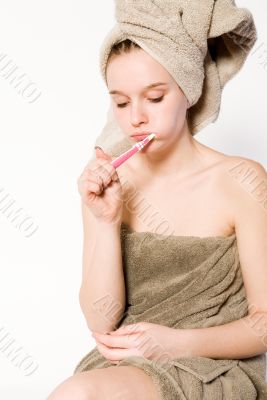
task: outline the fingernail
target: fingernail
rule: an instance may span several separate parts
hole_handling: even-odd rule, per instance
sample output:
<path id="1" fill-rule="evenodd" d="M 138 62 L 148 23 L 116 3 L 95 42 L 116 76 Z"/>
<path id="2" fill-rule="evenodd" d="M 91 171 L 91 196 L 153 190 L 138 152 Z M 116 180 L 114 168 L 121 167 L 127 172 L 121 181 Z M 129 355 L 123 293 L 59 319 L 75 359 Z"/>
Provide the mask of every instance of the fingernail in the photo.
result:
<path id="1" fill-rule="evenodd" d="M 101 150 L 103 150 L 100 146 L 96 146 L 93 148 L 97 149 L 97 148 Z"/>

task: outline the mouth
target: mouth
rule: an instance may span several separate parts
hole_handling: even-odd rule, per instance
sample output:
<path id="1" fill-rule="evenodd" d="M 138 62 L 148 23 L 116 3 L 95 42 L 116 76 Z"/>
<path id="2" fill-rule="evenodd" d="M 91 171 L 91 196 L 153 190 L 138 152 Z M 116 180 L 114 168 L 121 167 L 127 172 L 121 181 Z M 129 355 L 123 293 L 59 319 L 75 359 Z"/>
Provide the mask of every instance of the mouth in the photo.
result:
<path id="1" fill-rule="evenodd" d="M 151 134 L 151 132 L 147 133 L 140 133 L 131 135 L 131 138 L 136 141 L 141 141 L 143 140 Z"/>

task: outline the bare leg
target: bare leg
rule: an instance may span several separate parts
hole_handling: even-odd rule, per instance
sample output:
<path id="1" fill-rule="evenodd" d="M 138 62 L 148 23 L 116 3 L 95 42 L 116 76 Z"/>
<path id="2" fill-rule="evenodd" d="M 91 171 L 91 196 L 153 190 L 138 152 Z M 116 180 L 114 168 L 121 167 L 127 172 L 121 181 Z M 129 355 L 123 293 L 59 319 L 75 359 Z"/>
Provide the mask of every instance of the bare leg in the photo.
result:
<path id="1" fill-rule="evenodd" d="M 59 385 L 55 389 L 50 395 L 47 400 L 133 400 L 161 400 L 154 383 L 149 375 L 140 368 L 133 366 L 114 366 L 112 367 L 95 369 L 78 373 L 68 378 Z"/>

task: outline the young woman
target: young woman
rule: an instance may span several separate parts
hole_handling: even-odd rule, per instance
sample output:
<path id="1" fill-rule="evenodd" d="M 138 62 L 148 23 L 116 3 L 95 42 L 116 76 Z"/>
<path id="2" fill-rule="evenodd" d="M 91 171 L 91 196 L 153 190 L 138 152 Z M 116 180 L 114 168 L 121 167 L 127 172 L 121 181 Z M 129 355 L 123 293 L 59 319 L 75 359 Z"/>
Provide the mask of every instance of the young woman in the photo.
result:
<path id="1" fill-rule="evenodd" d="M 78 187 L 81 198 L 84 231 L 83 272 L 80 294 L 80 303 L 89 329 L 94 332 L 96 347 L 80 361 L 73 375 L 60 384 L 50 395 L 48 400 L 93 399 L 144 399 L 149 400 L 230 398 L 234 400 L 243 398 L 264 400 L 267 395 L 265 379 L 267 332 L 267 302 L 266 298 L 267 276 L 267 198 L 266 191 L 267 173 L 260 163 L 251 159 L 222 153 L 200 143 L 193 137 L 188 122 L 189 102 L 182 89 L 163 66 L 136 43 L 126 39 L 112 48 L 107 65 L 107 82 L 115 118 L 128 141 L 135 143 L 134 135 L 155 132 L 157 137 L 116 170 L 110 163 L 120 151 L 115 147 L 109 154 L 98 148 L 78 179 Z M 154 210 L 145 214 L 143 203 L 135 202 L 137 192 Z M 162 220 L 170 229 L 167 234 L 155 232 L 151 225 L 162 226 Z"/>

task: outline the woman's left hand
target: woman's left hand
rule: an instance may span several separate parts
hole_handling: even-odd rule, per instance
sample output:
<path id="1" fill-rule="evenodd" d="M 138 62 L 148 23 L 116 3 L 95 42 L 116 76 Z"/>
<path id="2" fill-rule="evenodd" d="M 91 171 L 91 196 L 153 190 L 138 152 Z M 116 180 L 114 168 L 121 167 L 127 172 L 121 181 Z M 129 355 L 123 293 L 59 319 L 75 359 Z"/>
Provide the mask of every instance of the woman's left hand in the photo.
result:
<path id="1" fill-rule="evenodd" d="M 186 356 L 187 349 L 183 339 L 184 339 L 183 330 L 146 322 L 139 322 L 139 323 L 122 326 L 116 330 L 105 334 L 94 332 L 92 332 L 92 336 L 96 339 L 98 350 L 106 359 L 112 363 L 116 364 L 124 358 L 131 356 L 141 356 L 148 359 L 166 362 L 177 357 L 181 357 Z"/>

